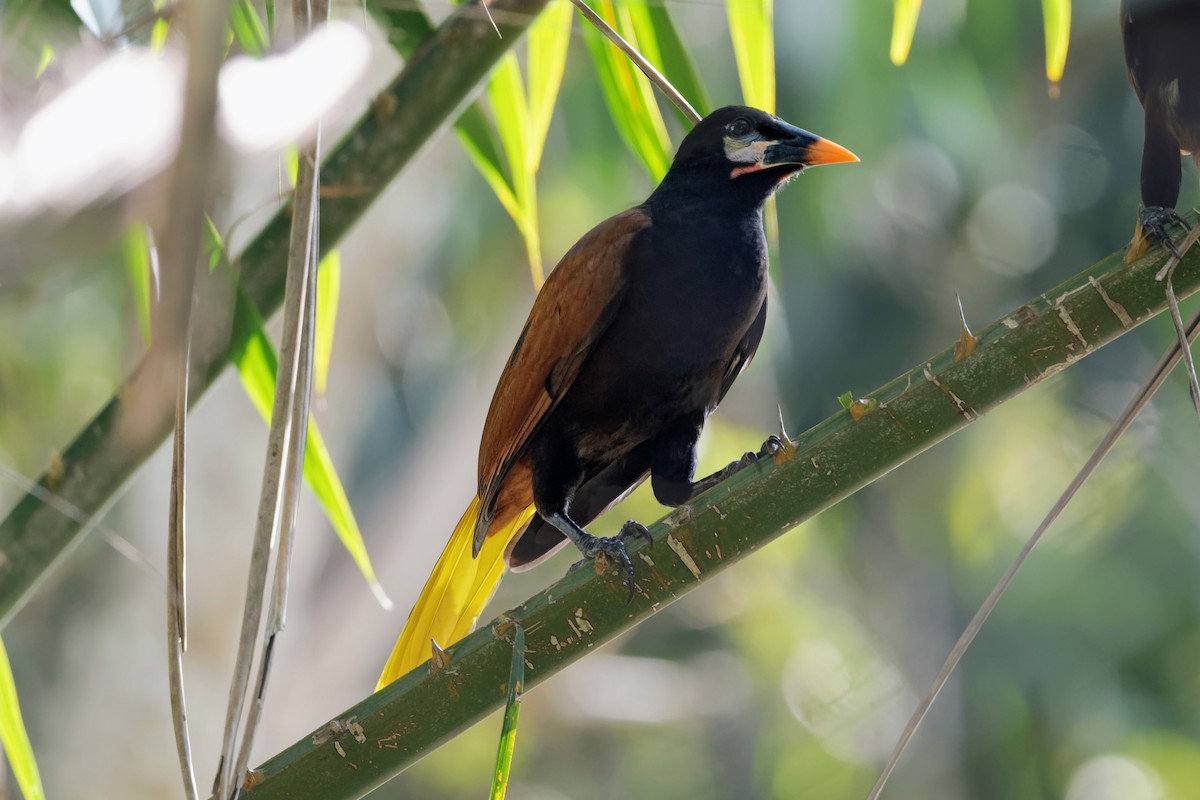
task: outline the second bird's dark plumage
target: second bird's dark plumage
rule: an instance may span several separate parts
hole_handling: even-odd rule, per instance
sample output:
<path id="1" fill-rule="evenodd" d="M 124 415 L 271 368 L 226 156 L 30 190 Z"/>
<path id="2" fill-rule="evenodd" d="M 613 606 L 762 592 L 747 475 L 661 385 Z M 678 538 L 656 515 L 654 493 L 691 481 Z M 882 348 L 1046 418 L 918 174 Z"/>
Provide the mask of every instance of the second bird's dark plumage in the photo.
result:
<path id="1" fill-rule="evenodd" d="M 1179 197 L 1182 173 L 1180 152 L 1200 153 L 1200 0 L 1121 0 L 1121 28 L 1129 80 L 1144 109 L 1145 131 L 1141 169 L 1141 193 L 1143 205 L 1139 232 L 1161 241 L 1174 249 L 1166 229 L 1171 222 L 1182 223 L 1175 209 Z M 1131 255 L 1138 255 L 1145 249 L 1136 242 Z"/>
<path id="2" fill-rule="evenodd" d="M 567 253 L 542 288 L 500 378 L 486 420 L 480 448 L 477 497 L 463 517 L 416 605 L 380 682 L 384 684 L 429 656 L 429 639 L 445 644 L 469 630 L 506 563 L 513 568 L 529 567 L 570 539 L 587 559 L 603 555 L 621 569 L 632 593 L 633 570 L 621 537 L 599 538 L 583 532 L 583 527 L 649 476 L 657 500 L 671 507 L 684 503 L 713 480 L 693 481 L 697 440 L 704 424 L 757 349 L 766 322 L 767 254 L 762 228 L 762 204 L 788 178 L 808 166 L 858 160 L 847 150 L 758 110 L 733 105 L 709 114 L 685 137 L 664 180 L 644 203 L 599 224 Z M 629 522 L 622 534 L 646 532 L 640 524 Z"/>

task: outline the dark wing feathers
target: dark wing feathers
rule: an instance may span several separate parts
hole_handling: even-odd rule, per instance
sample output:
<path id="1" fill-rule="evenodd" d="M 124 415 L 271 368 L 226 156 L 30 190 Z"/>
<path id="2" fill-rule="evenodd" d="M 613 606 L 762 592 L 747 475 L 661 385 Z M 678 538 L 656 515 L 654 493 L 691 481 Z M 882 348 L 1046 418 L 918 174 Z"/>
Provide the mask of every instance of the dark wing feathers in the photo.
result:
<path id="1" fill-rule="evenodd" d="M 514 462 L 520 458 L 534 432 L 574 380 L 599 338 L 611 323 L 626 288 L 625 257 L 634 236 L 651 224 L 646 212 L 636 208 L 610 218 L 591 230 L 565 255 L 539 292 L 524 328 L 500 378 L 487 415 L 479 454 L 478 489 L 482 512 L 476 530 L 476 544 L 481 542 L 490 525 L 494 502 Z"/>

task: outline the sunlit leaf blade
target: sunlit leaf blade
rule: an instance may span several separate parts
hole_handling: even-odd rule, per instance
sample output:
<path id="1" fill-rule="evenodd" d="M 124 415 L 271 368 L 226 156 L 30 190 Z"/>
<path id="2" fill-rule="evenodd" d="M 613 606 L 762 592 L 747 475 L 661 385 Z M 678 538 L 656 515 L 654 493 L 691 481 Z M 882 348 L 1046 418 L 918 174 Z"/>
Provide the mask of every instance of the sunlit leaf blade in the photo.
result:
<path id="1" fill-rule="evenodd" d="M 522 215 L 515 195 L 506 175 L 493 129 L 488 120 L 472 106 L 460 119 L 455 126 L 455 132 L 472 162 L 495 193 L 501 204 L 515 221 Z"/>
<path id="2" fill-rule="evenodd" d="M 518 62 L 515 55 L 510 52 L 499 63 L 488 84 L 487 93 L 502 148 L 509 166 L 509 173 L 516 202 L 517 213 L 512 215 L 526 245 L 534 287 L 540 287 L 544 277 L 538 228 L 535 167 L 531 161 L 531 122 L 529 108 Z"/>
<path id="3" fill-rule="evenodd" d="M 161 51 L 166 42 L 170 29 L 170 22 L 165 18 L 157 18 L 153 25 L 151 31 L 149 44 L 152 52 L 157 52 Z"/>
<path id="4" fill-rule="evenodd" d="M 527 46 L 526 66 L 528 87 L 528 163 L 533 172 L 537 171 L 564 73 L 573 17 L 573 8 L 567 0 L 554 0 L 542 13 L 526 34 Z"/>
<path id="5" fill-rule="evenodd" d="M 243 52 L 249 55 L 258 56 L 265 54 L 269 44 L 267 33 L 262 21 L 250 0 L 234 0 L 230 9 L 230 25 L 234 38 Z"/>
<path id="6" fill-rule="evenodd" d="M 283 153 L 285 168 L 285 172 L 288 179 L 288 184 L 290 188 L 295 188 L 298 173 L 299 159 L 298 147 L 294 143 L 285 146 Z"/>
<path id="7" fill-rule="evenodd" d="M 625 0 L 623 6 L 628 8 L 630 20 L 638 41 L 640 51 L 671 83 L 692 105 L 702 118 L 712 111 L 711 100 L 696 69 L 694 62 L 679 35 L 666 5 L 660 2 L 648 2 L 644 0 Z M 691 124 L 680 110 L 675 108 L 681 119 L 690 127 Z"/>
<path id="8" fill-rule="evenodd" d="M 323 395 L 326 389 L 330 362 L 340 287 L 341 263 L 339 250 L 331 250 L 321 261 L 318 268 L 315 320 L 314 355 L 314 389 L 318 395 Z"/>
<path id="9" fill-rule="evenodd" d="M 21 714 L 15 683 L 4 644 L 0 640 L 0 741 L 25 800 L 42 800 L 45 796 L 39 772 Z"/>
<path id="10" fill-rule="evenodd" d="M 519 198 L 521 181 L 520 176 L 527 173 L 529 148 L 528 144 L 530 124 L 527 100 L 518 62 L 514 54 L 508 53 L 498 64 L 488 83 L 487 94 L 501 145 Z"/>
<path id="11" fill-rule="evenodd" d="M 1070 36 L 1071 8 L 1070 0 L 1043 0 L 1043 7 L 1046 47 L 1046 74 L 1052 84 L 1056 84 L 1061 80 L 1065 67 Z"/>
<path id="12" fill-rule="evenodd" d="M 510 668 L 507 697 L 490 798 L 494 800 L 504 800 L 511 771 L 511 762 L 515 747 L 515 740 L 519 718 L 520 706 L 524 683 L 525 653 L 525 636 L 523 626 L 514 624 L 513 652 Z"/>
<path id="13" fill-rule="evenodd" d="M 773 19 L 773 0 L 727 0 L 726 7 L 731 37 L 745 104 L 775 113 L 775 69 Z"/>
<path id="14" fill-rule="evenodd" d="M 150 343 L 151 285 L 152 277 L 152 244 L 148 227 L 144 223 L 136 222 L 129 226 L 124 237 L 123 254 L 127 274 L 134 300 L 143 347 L 148 347 Z"/>
<path id="15" fill-rule="evenodd" d="M 622 139 L 642 162 L 653 180 L 657 182 L 665 175 L 670 163 L 670 144 L 662 116 L 654 97 L 650 83 L 632 63 L 600 33 L 590 26 L 585 26 L 585 36 L 604 94 L 608 109 Z M 594 10 L 636 47 L 639 43 L 626 14 L 622 14 L 625 23 L 619 22 L 611 0 L 601 0 L 593 5 Z"/>
<path id="16" fill-rule="evenodd" d="M 207 258 L 210 272 L 221 262 L 223 255 L 223 241 L 221 235 L 212 219 L 206 215 L 205 220 L 204 242 L 202 248 L 203 253 Z"/>
<path id="17" fill-rule="evenodd" d="M 310 418 L 307 435 L 308 439 L 303 470 L 305 480 L 315 495 L 338 536 L 362 573 L 380 605 L 389 610 L 392 605 L 377 580 L 356 521 L 327 449 L 316 425 Z M 252 403 L 266 421 L 270 419 L 277 369 L 277 355 L 263 327 L 263 321 L 240 286 L 234 314 L 230 357 L 237 369 L 244 388 Z"/>
<path id="18" fill-rule="evenodd" d="M 41 53 L 38 66 L 36 70 L 35 76 L 40 78 L 47 68 L 52 64 L 55 59 L 55 52 L 51 45 L 47 44 L 42 45 Z"/>
<path id="19" fill-rule="evenodd" d="M 899 66 L 903 65 L 906 61 L 910 51 L 921 6 L 921 0 L 895 0 L 892 36 L 890 47 L 890 58 L 894 65 Z"/>

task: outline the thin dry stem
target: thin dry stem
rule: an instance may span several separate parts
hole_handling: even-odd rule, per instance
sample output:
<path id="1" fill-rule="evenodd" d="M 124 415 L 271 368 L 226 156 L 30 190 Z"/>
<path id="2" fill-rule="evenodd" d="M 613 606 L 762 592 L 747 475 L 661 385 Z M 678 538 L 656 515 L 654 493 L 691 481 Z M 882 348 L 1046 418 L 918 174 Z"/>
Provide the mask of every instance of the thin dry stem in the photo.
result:
<path id="1" fill-rule="evenodd" d="M 175 435 L 168 528 L 167 633 L 168 676 L 172 718 L 185 794 L 189 800 L 198 797 L 190 748 L 181 662 L 187 637 L 184 588 L 185 444 L 190 326 L 197 260 L 200 250 L 205 208 L 211 187 L 211 168 L 216 148 L 215 122 L 218 74 L 222 63 L 227 2 L 193 3 L 184 23 L 189 52 L 178 153 L 172 168 L 164 235 L 160 237 L 163 295 L 154 323 L 154 335 L 161 341 L 177 379 L 175 389 Z"/>
<path id="2" fill-rule="evenodd" d="M 693 125 L 700 121 L 699 114 L 674 86 L 628 42 L 582 0 L 570 0 L 589 22 L 602 33 L 632 61 L 645 75 L 655 85 L 672 101 L 689 120 Z"/>
<path id="3" fill-rule="evenodd" d="M 241 633 L 228 705 L 224 743 L 213 792 L 222 798 L 236 798 L 247 766 L 262 709 L 276 635 L 282 627 L 291 545 L 301 481 L 312 383 L 313 328 L 315 324 L 315 278 L 319 251 L 318 232 L 320 127 L 312 142 L 301 149 L 290 240 L 283 332 L 268 446 Z M 255 647 L 259 633 L 273 538 L 277 530 L 280 538 L 272 600 L 253 697 L 247 708 L 247 694 Z M 328 0 L 295 0 L 293 6 L 297 30 L 311 31 L 313 20 L 328 17 Z M 244 712 L 246 720 L 239 747 L 236 735 Z"/>

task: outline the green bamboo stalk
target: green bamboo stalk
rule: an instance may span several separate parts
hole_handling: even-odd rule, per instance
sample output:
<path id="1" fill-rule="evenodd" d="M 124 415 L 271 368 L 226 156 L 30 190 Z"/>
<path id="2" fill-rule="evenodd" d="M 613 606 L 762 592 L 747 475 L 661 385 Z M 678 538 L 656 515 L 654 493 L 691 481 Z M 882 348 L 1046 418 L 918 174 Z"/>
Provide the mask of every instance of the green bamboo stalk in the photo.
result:
<path id="1" fill-rule="evenodd" d="M 430 38 L 413 52 L 403 71 L 331 153 L 322 170 L 321 255 L 331 249 L 444 121 L 456 113 L 469 93 L 544 7 L 548 0 L 496 0 L 488 6 L 502 34 L 502 39 L 478 4 L 458 6 Z M 8 623 L 52 567 L 74 547 L 141 464 L 162 444 L 172 427 L 174 384 L 171 357 L 157 342 L 153 344 L 111 400 L 62 453 L 62 478 L 55 481 L 43 474 L 38 485 L 54 491 L 89 517 L 88 525 L 66 517 L 31 494 L 23 498 L 0 526 L 0 630 Z M 238 259 L 246 295 L 266 318 L 282 302 L 290 221 L 287 207 L 276 214 Z M 215 337 L 194 343 L 191 403 L 195 402 L 225 369 L 233 342 Z"/>
<path id="2" fill-rule="evenodd" d="M 653 544 L 633 543 L 630 556 L 637 569 L 637 588 L 632 603 L 625 605 L 626 587 L 617 576 L 579 569 L 450 648 L 450 663 L 432 674 L 426 665 L 416 669 L 266 762 L 251 778 L 247 800 L 313 796 L 347 799 L 365 794 L 504 703 L 514 623 L 526 631 L 526 689 L 533 686 L 707 580 L 761 546 L 979 418 L 984 413 L 1099 348 L 1166 308 L 1164 285 L 1153 277 L 1164 258 L 1160 250 L 1125 269 L 1119 252 L 981 330 L 974 352 L 956 364 L 952 347 L 866 396 L 878 405 L 856 422 L 844 409 L 803 435 L 794 456 L 749 467 L 651 527 Z M 1189 255 L 1174 276 L 1178 294 L 1190 294 L 1200 288 L 1200 254 Z"/>

